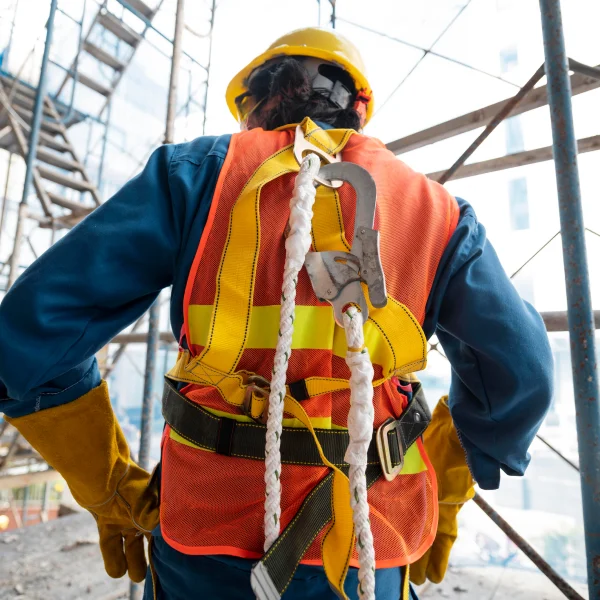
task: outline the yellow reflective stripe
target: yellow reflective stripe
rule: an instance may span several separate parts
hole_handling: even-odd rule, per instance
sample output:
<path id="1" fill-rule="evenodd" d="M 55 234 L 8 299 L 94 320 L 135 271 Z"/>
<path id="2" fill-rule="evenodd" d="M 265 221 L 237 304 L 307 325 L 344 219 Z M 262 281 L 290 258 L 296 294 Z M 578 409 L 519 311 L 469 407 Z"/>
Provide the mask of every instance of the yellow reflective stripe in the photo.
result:
<path id="1" fill-rule="evenodd" d="M 387 306 L 383 309 L 370 308 L 370 317 L 364 328 L 365 344 L 369 349 L 372 361 L 383 368 L 384 375 L 400 374 L 423 369 L 426 364 L 426 341 L 420 325 L 405 306 L 390 298 Z M 343 329 L 335 325 L 331 306 L 296 306 L 296 315 L 292 345 L 292 349 L 331 349 L 334 355 L 344 359 L 347 351 L 346 337 Z M 250 349 L 276 349 L 279 325 L 280 306 L 253 306 L 246 347 Z M 189 305 L 191 344 L 204 346 L 208 337 L 212 305 Z M 392 340 L 401 340 L 397 345 L 392 345 Z"/>
<path id="2" fill-rule="evenodd" d="M 400 471 L 400 475 L 408 475 L 417 474 L 427 470 L 427 466 L 423 459 L 416 443 L 413 443 L 406 452 L 404 458 L 404 462 L 402 470 Z"/>
<path id="3" fill-rule="evenodd" d="M 231 212 L 228 233 L 218 273 L 214 307 L 207 342 L 200 359 L 206 365 L 224 372 L 232 372 L 236 367 L 247 340 L 248 323 L 252 304 L 256 268 L 260 245 L 260 228 L 259 203 L 261 191 L 264 185 L 279 176 L 292 171 L 297 171 L 299 167 L 289 145 L 282 149 L 265 161 L 255 172 L 238 198 Z"/>
<path id="4" fill-rule="evenodd" d="M 292 341 L 292 349 L 331 349 L 334 337 L 334 331 L 336 326 L 341 332 L 344 339 L 343 330 L 335 325 L 332 308 L 328 306 L 296 306 L 295 313 L 295 323 Z M 257 349 L 276 348 L 280 316 L 280 306 L 275 304 L 270 306 L 256 306 L 252 307 L 250 324 L 245 348 L 250 349 Z M 189 305 L 188 312 L 190 320 L 190 343 L 199 346 L 204 346 L 208 338 L 210 321 L 213 307 L 209 305 Z"/>

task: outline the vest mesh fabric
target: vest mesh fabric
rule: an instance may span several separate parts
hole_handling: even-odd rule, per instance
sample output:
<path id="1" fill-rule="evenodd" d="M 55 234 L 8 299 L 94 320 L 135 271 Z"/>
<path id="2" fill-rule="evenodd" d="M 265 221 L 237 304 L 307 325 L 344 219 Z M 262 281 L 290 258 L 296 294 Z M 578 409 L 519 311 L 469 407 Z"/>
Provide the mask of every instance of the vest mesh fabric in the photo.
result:
<path id="1" fill-rule="evenodd" d="M 161 520 L 163 535 L 172 546 L 189 555 L 222 553 L 253 558 L 262 557 L 264 488 L 264 462 L 228 457 L 186 446 L 170 438 L 168 426 L 163 439 L 163 470 Z M 439 261 L 458 220 L 458 206 L 442 187 L 411 171 L 379 142 L 361 135 L 353 135 L 343 150 L 343 161 L 355 162 L 368 170 L 376 181 L 378 197 L 374 227 L 380 231 L 382 263 L 389 297 L 407 306 L 419 322 L 423 323 L 426 303 Z M 368 492 L 378 568 L 396 566 L 416 561 L 433 542 L 437 502 L 433 470 L 428 469 L 412 474 L 402 474 L 390 483 L 381 477 Z M 234 135 L 217 189 L 211 227 L 207 227 L 191 272 L 186 294 L 189 305 L 213 305 L 221 258 L 228 239 L 229 220 L 232 207 L 249 178 L 268 157 L 293 145 L 294 131 L 269 132 L 254 130 Z M 279 306 L 283 275 L 285 232 L 295 174 L 286 174 L 265 185 L 260 196 L 260 244 L 252 306 Z M 326 468 L 298 465 L 282 465 L 282 529 L 292 519 L 305 497 L 326 474 Z M 327 350 L 293 349 L 288 369 L 288 383 L 312 376 L 348 378 L 350 374 L 344 359 Z M 349 390 L 311 398 L 301 403 L 310 417 L 329 417 L 333 427 L 346 427 L 349 407 Z M 335 248 L 316 248 L 322 250 L 349 248 L 352 240 L 356 199 L 353 189 L 345 184 L 339 191 L 339 205 L 324 208 L 335 211 L 344 232 L 338 235 Z M 391 416 L 398 417 L 407 398 L 388 382 L 374 389 L 375 428 Z M 275 349 L 245 348 L 236 369 L 250 371 L 270 379 Z M 190 400 L 213 410 L 240 415 L 237 408 L 224 402 L 216 389 L 190 384 L 182 391 Z M 299 275 L 296 306 L 328 306 L 317 301 L 304 268 Z M 311 545 L 302 562 L 319 565 L 322 531 Z M 188 341 L 193 356 L 201 353 L 204 347 L 190 343 L 188 327 Z M 429 463 L 421 444 L 417 442 L 425 465 Z M 383 374 L 380 366 L 374 364 L 376 380 Z"/>

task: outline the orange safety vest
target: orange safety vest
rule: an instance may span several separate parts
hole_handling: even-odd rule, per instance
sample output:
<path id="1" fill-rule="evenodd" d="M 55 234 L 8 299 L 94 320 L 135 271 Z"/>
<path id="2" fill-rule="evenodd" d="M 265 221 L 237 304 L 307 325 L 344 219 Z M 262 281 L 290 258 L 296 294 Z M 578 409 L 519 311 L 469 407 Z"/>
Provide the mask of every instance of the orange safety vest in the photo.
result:
<path id="1" fill-rule="evenodd" d="M 181 391 L 188 399 L 212 413 L 241 421 L 252 421 L 240 408 L 248 374 L 257 374 L 269 380 L 276 348 L 285 253 L 284 241 L 294 180 L 299 167 L 293 156 L 295 125 L 276 131 L 253 130 L 233 135 L 215 190 L 210 212 L 188 279 L 184 302 L 184 326 L 189 352 L 182 353 L 170 377 L 189 383 Z M 378 141 L 349 130 L 322 130 L 307 118 L 301 125 L 308 141 L 330 154 L 342 152 L 342 159 L 363 166 L 375 180 L 378 195 L 374 228 L 380 231 L 381 260 L 386 279 L 388 303 L 384 309 L 371 308 L 364 336 L 375 367 L 374 393 L 375 427 L 400 415 L 407 399 L 390 380 L 426 367 L 426 340 L 421 328 L 427 300 L 440 260 L 458 221 L 458 205 L 443 187 L 410 170 Z M 218 454 L 199 447 L 166 426 L 162 442 L 161 530 L 169 545 L 186 554 L 226 554 L 250 559 L 263 556 L 264 462 Z M 304 379 L 311 397 L 301 403 L 315 428 L 346 429 L 349 407 L 348 372 L 344 331 L 335 324 L 331 306 L 316 299 L 305 269 L 301 270 L 298 283 L 293 348 L 288 368 L 288 383 Z M 392 482 L 381 477 L 369 490 L 370 517 L 378 569 L 409 564 L 421 557 L 433 542 L 437 526 L 437 483 L 420 439 L 406 452 L 403 470 Z M 318 187 L 312 224 L 313 251 L 351 249 L 356 201 L 353 189 L 348 184 L 337 190 Z M 282 468 L 281 527 L 285 529 L 308 494 L 329 471 L 326 467 L 286 464 Z M 323 530 L 304 554 L 303 564 L 322 564 L 320 552 Z M 303 426 L 297 420 L 285 418 L 284 427 Z M 357 566 L 356 550 L 350 564 Z"/>

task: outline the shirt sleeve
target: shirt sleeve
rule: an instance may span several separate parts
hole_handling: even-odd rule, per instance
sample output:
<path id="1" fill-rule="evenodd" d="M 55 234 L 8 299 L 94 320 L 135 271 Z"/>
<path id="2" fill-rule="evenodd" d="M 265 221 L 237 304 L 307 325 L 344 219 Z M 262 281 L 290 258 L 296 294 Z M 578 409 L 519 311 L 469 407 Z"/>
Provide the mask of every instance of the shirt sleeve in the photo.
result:
<path id="1" fill-rule="evenodd" d="M 530 459 L 528 449 L 550 406 L 553 392 L 553 359 L 544 323 L 535 309 L 521 298 L 504 271 L 483 227 L 477 220 L 473 209 L 463 201 L 459 201 L 461 212 L 459 223 L 440 265 L 430 298 L 425 326 L 432 334 L 433 326 L 452 367 L 449 406 L 474 478 L 482 489 L 496 489 L 500 485 L 500 468 L 509 475 L 523 475 Z"/>
<path id="2" fill-rule="evenodd" d="M 161 290 L 172 283 L 181 238 L 179 230 L 183 219 L 178 206 L 171 201 L 169 165 L 177 146 L 163 146 L 153 153 L 142 173 L 126 184 L 117 194 L 96 210 L 34 262 L 17 281 L 5 297 L 0 308 L 0 410 L 14 417 L 73 400 L 100 383 L 100 377 L 94 354 L 119 332 L 147 310 Z"/>

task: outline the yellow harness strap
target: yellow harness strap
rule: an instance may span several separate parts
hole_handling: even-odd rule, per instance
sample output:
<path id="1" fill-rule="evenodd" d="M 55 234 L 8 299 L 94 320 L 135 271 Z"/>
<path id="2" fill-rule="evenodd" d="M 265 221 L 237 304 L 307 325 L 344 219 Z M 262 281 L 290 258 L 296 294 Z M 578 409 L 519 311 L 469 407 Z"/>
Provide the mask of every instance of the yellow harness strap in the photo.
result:
<path id="1" fill-rule="evenodd" d="M 329 582 L 336 590 L 338 597 L 348 600 L 344 590 L 344 581 L 348 570 L 354 544 L 354 529 L 350 495 L 350 486 L 348 477 L 337 467 L 327 459 L 319 442 L 310 419 L 299 402 L 287 395 L 284 402 L 284 411 L 301 421 L 311 432 L 321 459 L 325 465 L 333 470 L 332 507 L 333 519 L 322 542 L 321 553 L 324 569 Z"/>
<path id="2" fill-rule="evenodd" d="M 269 182 L 289 172 L 297 172 L 299 167 L 290 144 L 267 159 L 254 173 L 237 199 L 231 212 L 228 233 L 217 277 L 217 287 L 208 338 L 202 353 L 196 361 L 221 372 L 233 373 L 246 344 L 251 316 L 256 268 L 258 261 L 260 245 L 260 226 L 259 205 L 262 188 Z M 309 120 L 305 120 L 303 127 L 306 135 L 313 143 L 317 142 L 333 155 L 341 150 L 353 132 L 349 130 L 334 130 L 327 135 Z M 209 376 L 209 384 L 219 386 L 218 381 Z"/>

